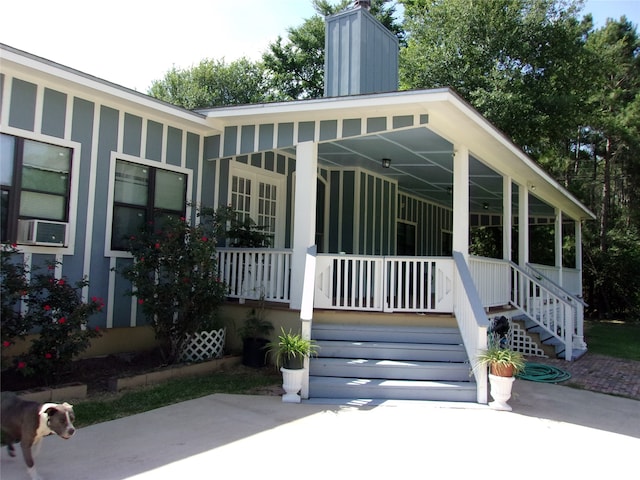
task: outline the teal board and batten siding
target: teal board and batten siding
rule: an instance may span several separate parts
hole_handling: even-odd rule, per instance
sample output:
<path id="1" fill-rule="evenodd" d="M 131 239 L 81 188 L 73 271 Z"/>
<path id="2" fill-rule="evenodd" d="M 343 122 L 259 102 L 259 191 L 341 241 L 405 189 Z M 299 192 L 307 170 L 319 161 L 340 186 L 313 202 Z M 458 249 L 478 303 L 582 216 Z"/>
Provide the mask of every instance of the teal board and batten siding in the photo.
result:
<path id="1" fill-rule="evenodd" d="M 73 85 L 49 84 L 46 79 L 23 78 L 4 72 L 0 76 L 0 104 L 5 118 L 0 119 L 6 133 L 53 144 L 74 145 L 74 162 L 79 162 L 77 173 L 77 187 L 71 194 L 76 196 L 77 210 L 69 221 L 75 224 L 75 236 L 72 250 L 53 247 L 24 247 L 33 270 L 55 261 L 61 262 L 59 269 L 61 275 L 74 282 L 87 275 L 89 281 L 88 296 L 102 298 L 107 304 L 104 311 L 91 317 L 92 326 L 111 326 L 116 327 L 146 324 L 140 309 L 134 314 L 132 298 L 126 295 L 131 285 L 112 269 L 124 266 L 130 259 L 105 256 L 108 244 L 107 219 L 112 207 L 108 202 L 112 151 L 130 158 L 158 162 L 159 167 L 165 164 L 189 169 L 192 195 L 188 200 L 194 204 L 198 202 L 198 176 L 203 155 L 202 143 L 207 146 L 200 134 L 185 129 L 184 122 L 177 116 L 174 122 L 134 103 L 105 100 L 101 103 L 76 91 Z M 211 198 L 211 185 L 202 187 L 205 200 Z M 205 162 L 202 170 L 205 175 L 212 173 Z"/>
<path id="2" fill-rule="evenodd" d="M 443 236 L 443 232 L 452 232 L 453 226 L 453 214 L 452 210 L 430 202 L 427 202 L 417 197 L 401 193 L 398 196 L 398 209 L 397 220 L 416 225 L 416 254 L 419 256 L 439 256 L 444 254 Z"/>

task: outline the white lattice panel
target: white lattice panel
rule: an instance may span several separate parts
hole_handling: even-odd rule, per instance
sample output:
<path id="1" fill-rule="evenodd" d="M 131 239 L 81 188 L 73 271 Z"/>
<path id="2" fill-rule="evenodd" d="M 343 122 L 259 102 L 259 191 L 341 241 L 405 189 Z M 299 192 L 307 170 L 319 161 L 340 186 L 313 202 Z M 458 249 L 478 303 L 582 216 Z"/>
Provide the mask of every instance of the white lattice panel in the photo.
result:
<path id="1" fill-rule="evenodd" d="M 520 325 L 514 322 L 510 322 L 509 337 L 510 335 L 509 343 L 512 349 L 521 353 L 526 356 L 548 357 L 543 350 L 539 348 L 537 344 L 526 332 Z"/>
<path id="2" fill-rule="evenodd" d="M 191 336 L 184 349 L 181 357 L 181 361 L 201 361 L 213 358 L 220 358 L 223 356 L 226 336 L 226 328 L 205 332 L 200 332 Z"/>

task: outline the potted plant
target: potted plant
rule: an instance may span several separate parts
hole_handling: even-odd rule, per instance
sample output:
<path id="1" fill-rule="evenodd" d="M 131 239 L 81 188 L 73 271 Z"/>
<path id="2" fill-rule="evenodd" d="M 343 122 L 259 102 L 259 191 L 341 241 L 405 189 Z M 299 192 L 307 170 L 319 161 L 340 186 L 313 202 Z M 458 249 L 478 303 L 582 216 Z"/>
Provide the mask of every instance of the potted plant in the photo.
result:
<path id="1" fill-rule="evenodd" d="M 525 368 L 525 361 L 523 355 L 519 352 L 510 349 L 508 345 L 501 344 L 497 336 L 490 335 L 487 349 L 483 351 L 477 356 L 476 363 L 476 368 L 489 368 L 490 393 L 494 401 L 488 404 L 494 409 L 511 411 L 511 407 L 507 403 L 511 396 L 512 386 L 516 375 Z"/>
<path id="2" fill-rule="evenodd" d="M 285 332 L 281 326 L 281 332 L 278 336 L 277 340 L 270 342 L 268 345 L 269 352 L 274 355 L 276 367 L 279 367 L 283 375 L 283 386 L 285 393 L 283 396 L 283 402 L 296 403 L 300 403 L 301 399 L 299 393 L 302 387 L 302 383 L 304 374 L 304 359 L 317 354 L 317 345 L 312 339 L 304 339 L 299 333 Z"/>
<path id="3" fill-rule="evenodd" d="M 123 276 L 131 282 L 133 288 L 128 294 L 136 297 L 139 306 L 153 327 L 157 338 L 163 343 L 163 354 L 168 363 L 180 361 L 186 346 L 196 334 L 215 324 L 217 310 L 226 297 L 227 286 L 219 280 L 218 273 L 216 241 L 220 235 L 220 224 L 213 209 L 201 208 L 196 213 L 200 221 L 193 225 L 183 217 L 159 214 L 157 223 L 147 223 L 139 234 L 129 239 L 129 248 L 134 260 L 122 270 Z"/>
<path id="4" fill-rule="evenodd" d="M 243 365 L 255 368 L 261 368 L 267 365 L 267 346 L 269 342 L 268 338 L 274 328 L 272 323 L 265 318 L 264 297 L 265 296 L 261 295 L 258 305 L 251 309 L 243 325 L 237 330 L 243 342 L 243 354 L 242 361 Z"/>

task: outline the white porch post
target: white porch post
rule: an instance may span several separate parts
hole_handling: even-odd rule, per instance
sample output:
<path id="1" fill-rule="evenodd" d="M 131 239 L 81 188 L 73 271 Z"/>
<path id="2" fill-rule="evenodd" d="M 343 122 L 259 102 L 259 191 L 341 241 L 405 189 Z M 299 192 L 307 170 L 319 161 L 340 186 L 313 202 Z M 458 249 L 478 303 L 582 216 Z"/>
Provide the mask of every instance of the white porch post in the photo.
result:
<path id="1" fill-rule="evenodd" d="M 513 225 L 512 221 L 513 217 L 512 212 L 512 181 L 511 177 L 504 176 L 503 179 L 503 259 L 508 261 L 512 260 L 512 233 Z"/>
<path id="2" fill-rule="evenodd" d="M 468 257 L 469 249 L 469 152 L 467 146 L 457 146 L 454 152 L 453 165 L 453 234 L 452 243 L 453 251 L 461 252 L 466 259 Z"/>
<path id="3" fill-rule="evenodd" d="M 555 223 L 554 232 L 555 248 L 554 246 L 555 254 L 555 266 L 558 270 L 558 283 L 560 286 L 564 286 L 563 277 L 563 243 L 562 220 L 562 212 L 559 208 L 555 208 Z"/>
<path id="4" fill-rule="evenodd" d="M 309 141 L 298 144 L 296 150 L 296 170 L 294 194 L 294 208 L 293 223 L 294 221 L 290 303 L 290 309 L 300 309 L 302 305 L 302 296 L 307 249 L 315 244 L 316 203 L 317 181 L 317 143 Z"/>
<path id="5" fill-rule="evenodd" d="M 578 279 L 579 295 L 582 299 L 583 283 L 582 233 L 581 222 L 578 218 L 575 222 L 575 267 L 578 272 Z M 580 303 L 578 306 L 578 316 L 574 341 L 574 348 L 586 349 L 587 345 L 584 340 L 584 306 Z"/>
<path id="6" fill-rule="evenodd" d="M 526 185 L 519 185 L 518 194 L 518 213 L 519 249 L 518 264 L 523 268 L 529 261 L 529 195 Z"/>

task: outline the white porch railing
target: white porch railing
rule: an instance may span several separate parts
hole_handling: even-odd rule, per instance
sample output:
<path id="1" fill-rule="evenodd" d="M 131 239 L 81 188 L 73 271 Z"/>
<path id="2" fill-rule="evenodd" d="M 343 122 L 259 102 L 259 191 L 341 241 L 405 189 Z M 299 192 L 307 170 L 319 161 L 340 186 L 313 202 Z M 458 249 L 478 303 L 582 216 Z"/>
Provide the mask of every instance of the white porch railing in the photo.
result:
<path id="1" fill-rule="evenodd" d="M 581 336 L 582 315 L 577 303 L 569 299 L 566 294 L 549 285 L 545 285 L 541 280 L 512 262 L 496 259 L 473 257 L 470 261 L 473 280 L 480 295 L 483 306 L 490 306 L 511 304 L 522 311 L 542 328 L 548 335 L 557 338 L 565 347 L 564 355 L 567 360 L 571 360 L 574 347 L 579 347 Z"/>
<path id="2" fill-rule="evenodd" d="M 440 257 L 379 257 L 373 256 L 318 254 L 317 259 L 315 283 L 314 305 L 319 308 L 343 309 L 364 311 L 409 312 L 451 312 L 453 303 L 453 265 L 451 259 Z"/>
<path id="3" fill-rule="evenodd" d="M 488 373 L 487 368 L 473 368 L 481 351 L 487 348 L 487 332 L 489 321 L 485 312 L 479 295 L 473 281 L 471 272 L 463 255 L 454 251 L 453 256 L 455 264 L 454 283 L 455 296 L 453 309 L 463 340 L 468 357 L 472 365 L 472 373 L 475 377 L 477 388 L 477 403 L 487 404 L 488 398 L 488 391 L 487 387 Z"/>
<path id="4" fill-rule="evenodd" d="M 290 303 L 290 291 L 291 251 L 287 250 L 244 248 L 218 248 L 218 266 L 220 278 L 228 287 L 227 296 L 232 298 L 249 299 L 259 299 L 263 297 L 266 301 Z"/>
<path id="5" fill-rule="evenodd" d="M 581 273 L 578 269 L 562 267 L 562 270 L 559 267 L 539 264 L 530 264 L 527 266 L 536 272 L 544 276 L 546 280 L 553 282 L 556 286 L 560 286 L 564 290 L 574 296 L 578 296 L 582 295 L 580 277 Z"/>

